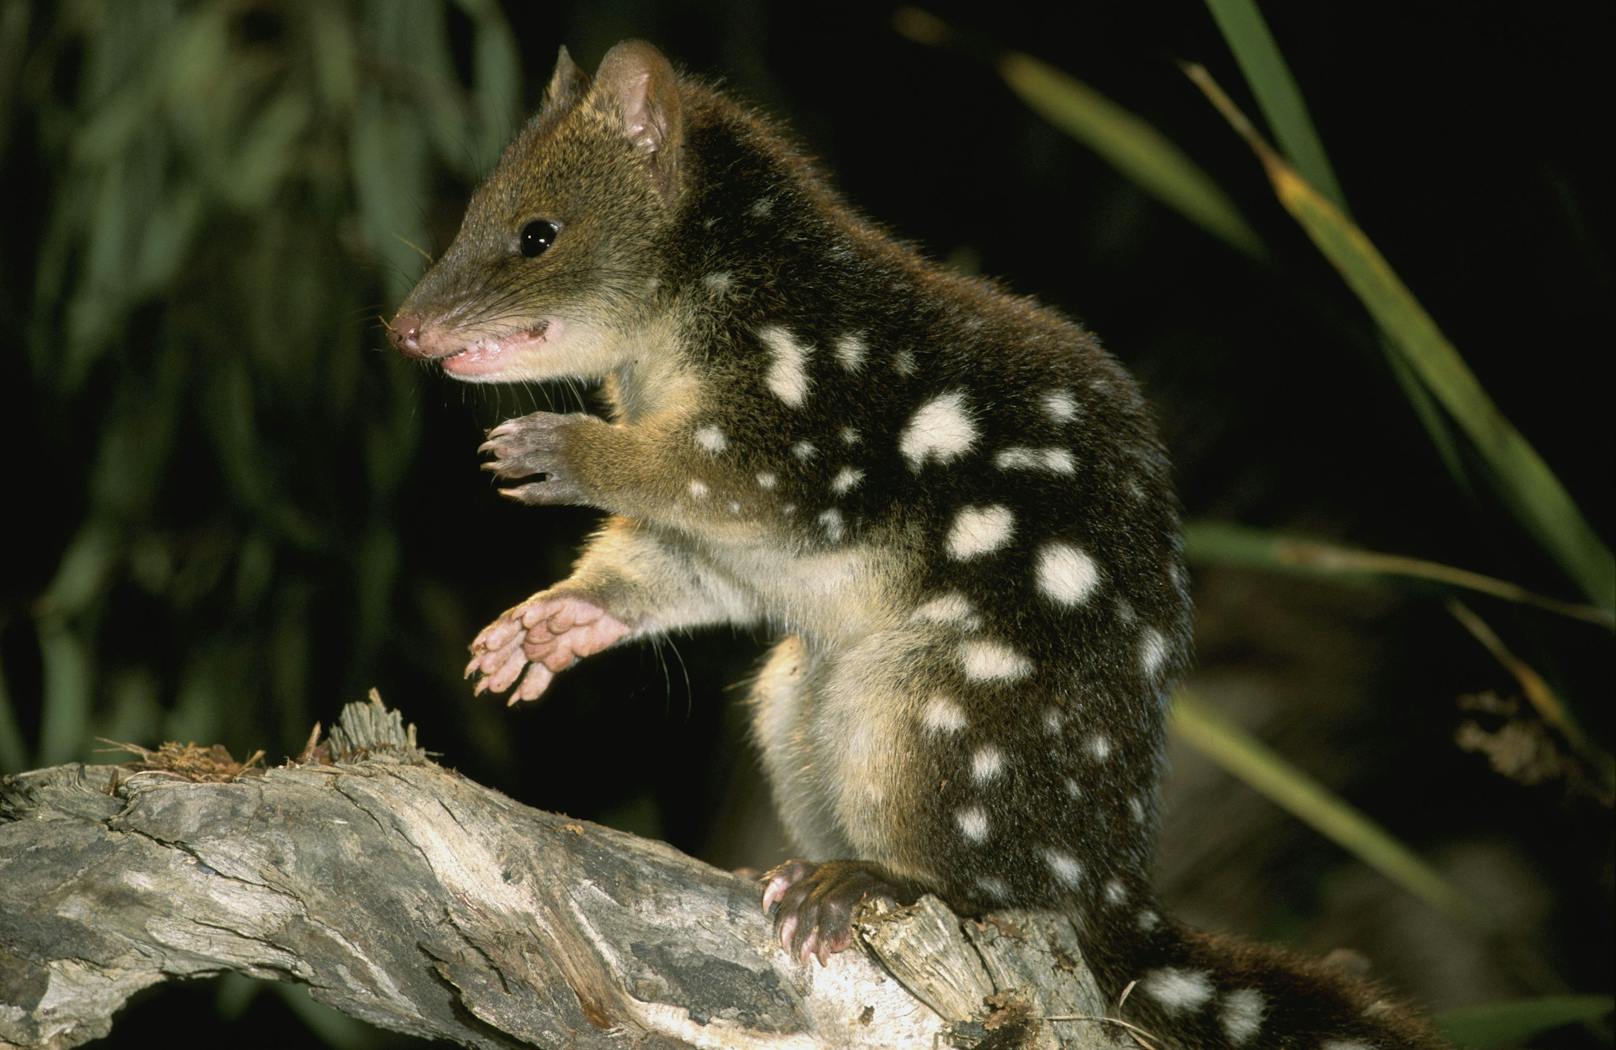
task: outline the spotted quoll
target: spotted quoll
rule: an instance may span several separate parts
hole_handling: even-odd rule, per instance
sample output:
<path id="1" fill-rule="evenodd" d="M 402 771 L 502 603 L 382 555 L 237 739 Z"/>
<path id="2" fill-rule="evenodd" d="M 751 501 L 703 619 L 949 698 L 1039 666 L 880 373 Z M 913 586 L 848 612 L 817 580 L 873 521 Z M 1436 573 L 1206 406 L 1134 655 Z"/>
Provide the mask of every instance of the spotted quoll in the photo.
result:
<path id="1" fill-rule="evenodd" d="M 1087 331 L 1043 306 L 928 262 L 849 209 L 813 165 L 764 120 L 702 84 L 679 76 L 651 45 L 630 41 L 611 49 L 591 79 L 562 52 L 543 104 L 472 198 L 460 232 L 389 325 L 396 346 L 466 382 L 601 379 L 612 417 L 536 413 L 497 426 L 484 447 L 504 494 L 523 503 L 592 505 L 610 514 L 568 577 L 509 610 L 476 637 L 468 670 L 482 690 L 535 701 L 572 662 L 624 641 L 713 624 L 766 624 L 781 631 L 750 695 L 753 729 L 782 819 L 805 855 L 764 876 L 761 899 L 785 948 L 805 960 L 849 947 L 852 909 L 869 894 L 908 900 L 929 891 L 967 914 L 1015 905 L 1068 908 L 1082 932 L 1087 962 L 1127 1018 L 1176 1047 L 1359 1050 L 1441 1046 L 1416 1019 L 1331 969 L 1189 931 L 1161 913 L 1148 880 L 1168 688 L 1190 658 L 1190 609 L 1169 469 L 1135 384 Z"/>

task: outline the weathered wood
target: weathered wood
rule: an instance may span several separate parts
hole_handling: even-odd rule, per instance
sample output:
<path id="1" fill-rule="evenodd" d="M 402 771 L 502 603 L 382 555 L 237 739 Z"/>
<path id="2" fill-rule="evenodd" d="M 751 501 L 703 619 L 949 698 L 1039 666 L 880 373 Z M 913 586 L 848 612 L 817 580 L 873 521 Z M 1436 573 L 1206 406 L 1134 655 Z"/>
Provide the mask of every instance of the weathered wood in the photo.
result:
<path id="1" fill-rule="evenodd" d="M 74 765 L 33 772 L 0 781 L 0 1046 L 70 1047 L 109 1032 L 114 1012 L 137 990 L 160 981 L 234 972 L 306 984 L 315 998 L 378 1026 L 478 1047 L 1112 1047 L 1116 1028 L 1091 1021 L 1044 1023 L 1042 1016 L 1098 1016 L 1102 1006 L 1063 917 L 1023 913 L 962 921 L 931 898 L 910 909 L 866 909 L 863 949 L 841 953 L 825 967 L 797 965 L 772 943 L 753 883 L 700 863 L 662 844 L 525 807 L 429 762 L 398 718 L 375 703 L 351 706 L 329 740 L 279 769 L 242 768 L 215 750 L 147 752 L 141 768 Z"/>

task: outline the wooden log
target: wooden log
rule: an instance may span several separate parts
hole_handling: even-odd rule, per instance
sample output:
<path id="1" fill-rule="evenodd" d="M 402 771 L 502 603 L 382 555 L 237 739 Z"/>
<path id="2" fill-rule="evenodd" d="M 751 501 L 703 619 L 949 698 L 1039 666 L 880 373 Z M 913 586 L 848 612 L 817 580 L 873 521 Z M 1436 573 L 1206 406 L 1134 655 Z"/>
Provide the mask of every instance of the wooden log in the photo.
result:
<path id="1" fill-rule="evenodd" d="M 961 919 L 930 897 L 909 908 L 866 906 L 860 918 L 861 943 L 822 966 L 792 961 L 771 939 L 756 885 L 652 841 L 526 807 L 430 762 L 408 727 L 373 696 L 371 703 L 350 705 L 328 739 L 280 768 L 243 767 L 218 748 L 166 747 L 129 766 L 60 766 L 0 780 L 0 1047 L 72 1047 L 109 1032 L 115 1011 L 136 991 L 160 981 L 234 973 L 305 984 L 315 998 L 377 1026 L 475 1047 L 1115 1047 L 1119 1028 L 1097 1019 L 1105 1012 L 1065 916 L 1011 912 L 981 920 Z"/>

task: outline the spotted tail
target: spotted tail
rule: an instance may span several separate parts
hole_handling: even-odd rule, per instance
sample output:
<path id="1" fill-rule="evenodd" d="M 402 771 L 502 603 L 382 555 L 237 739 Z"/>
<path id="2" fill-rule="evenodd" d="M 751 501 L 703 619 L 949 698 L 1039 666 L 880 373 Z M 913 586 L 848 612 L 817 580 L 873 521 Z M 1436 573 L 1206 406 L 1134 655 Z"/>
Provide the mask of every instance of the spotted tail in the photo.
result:
<path id="1" fill-rule="evenodd" d="M 1163 918 L 1141 931 L 1134 922 L 1125 930 L 1110 922 L 1087 937 L 1091 963 L 1113 1005 L 1113 1013 L 1140 1029 L 1160 1050 L 1450 1050 L 1450 1046 L 1410 1009 L 1384 995 L 1376 986 L 1333 966 L 1283 951 L 1198 932 Z"/>

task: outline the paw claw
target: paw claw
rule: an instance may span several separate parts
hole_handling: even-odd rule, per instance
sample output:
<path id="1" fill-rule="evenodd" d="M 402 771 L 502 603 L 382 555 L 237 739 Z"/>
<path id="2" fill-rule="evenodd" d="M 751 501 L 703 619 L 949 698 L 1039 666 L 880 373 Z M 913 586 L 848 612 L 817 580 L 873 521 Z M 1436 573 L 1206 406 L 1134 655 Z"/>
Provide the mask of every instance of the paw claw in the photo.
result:
<path id="1" fill-rule="evenodd" d="M 783 897 L 785 892 L 791 884 L 790 880 L 783 876 L 777 875 L 770 879 L 764 890 L 762 898 L 762 909 L 767 915 L 773 908 Z"/>
<path id="2" fill-rule="evenodd" d="M 852 919 L 861 901 L 875 895 L 899 901 L 914 899 L 915 890 L 898 885 L 880 867 L 861 861 L 832 861 L 819 864 L 790 859 L 763 875 L 761 904 L 765 915 L 773 915 L 775 935 L 787 955 L 806 965 L 810 957 L 827 966 L 829 956 L 850 948 L 854 940 Z"/>

